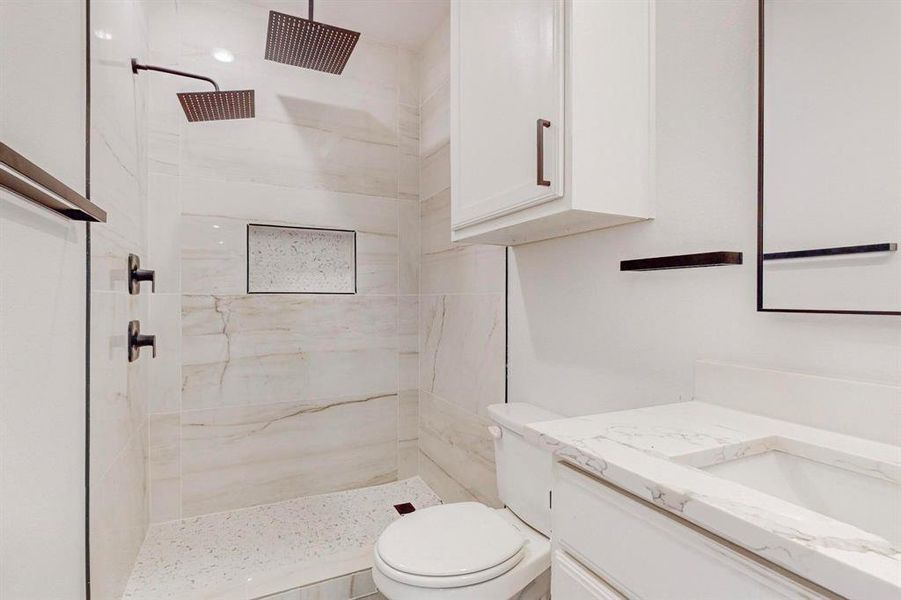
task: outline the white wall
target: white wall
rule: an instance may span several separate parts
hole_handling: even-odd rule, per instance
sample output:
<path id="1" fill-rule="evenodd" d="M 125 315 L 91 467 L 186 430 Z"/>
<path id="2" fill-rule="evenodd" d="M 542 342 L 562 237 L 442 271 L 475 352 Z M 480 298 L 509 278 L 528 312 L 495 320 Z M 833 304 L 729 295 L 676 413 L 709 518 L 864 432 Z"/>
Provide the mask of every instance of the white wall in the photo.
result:
<path id="1" fill-rule="evenodd" d="M 0 598 L 20 600 L 69 600 L 83 597 L 85 588 L 84 517 L 85 225 L 64 218 L 5 191 L 0 191 Z M 0 4 L 0 139 L 82 194 L 85 188 L 85 66 L 84 33 L 85 4 L 82 0 L 43 2 L 3 0 Z"/>
<path id="2" fill-rule="evenodd" d="M 527 401 L 570 415 L 686 400 L 691 397 L 694 360 L 701 358 L 839 377 L 893 383 L 901 382 L 901 319 L 894 317 L 768 314 L 755 312 L 756 187 L 757 5 L 755 1 L 693 2 L 679 0 L 657 3 L 656 85 L 657 89 L 657 218 L 653 221 L 522 246 L 511 252 L 509 275 L 510 401 Z M 714 250 L 740 250 L 746 254 L 743 266 L 668 271 L 620 273 L 619 260 Z"/>

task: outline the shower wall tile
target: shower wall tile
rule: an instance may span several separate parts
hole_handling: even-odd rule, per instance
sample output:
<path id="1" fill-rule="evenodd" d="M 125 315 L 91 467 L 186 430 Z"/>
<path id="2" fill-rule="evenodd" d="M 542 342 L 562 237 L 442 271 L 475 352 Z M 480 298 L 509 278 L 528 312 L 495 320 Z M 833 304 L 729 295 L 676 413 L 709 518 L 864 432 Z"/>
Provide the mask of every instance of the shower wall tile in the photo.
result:
<path id="1" fill-rule="evenodd" d="M 356 293 L 356 236 L 354 231 L 252 225 L 247 225 L 248 271 L 248 292 L 283 293 Z"/>
<path id="2" fill-rule="evenodd" d="M 149 238 L 155 242 L 149 244 L 146 255 L 141 256 L 142 268 L 154 269 L 156 278 L 155 289 L 157 294 L 172 293 L 179 293 L 181 288 L 180 281 L 181 264 L 180 247 L 180 231 L 181 209 L 179 199 L 179 178 L 175 175 L 153 172 L 149 174 L 148 189 L 147 226 Z"/>
<path id="3" fill-rule="evenodd" d="M 506 259 L 504 247 L 456 244 L 451 241 L 449 125 L 449 28 L 447 20 L 436 29 L 422 50 L 420 66 L 420 257 L 419 286 L 420 292 L 419 347 L 418 466 L 420 475 L 447 501 L 479 500 L 497 506 L 493 442 L 487 431 L 486 405 L 505 402 L 505 317 Z"/>
<path id="4" fill-rule="evenodd" d="M 188 516 L 277 501 L 295 497 L 371 485 L 392 481 L 397 477 L 397 432 L 394 418 L 397 411 L 397 394 L 379 394 L 371 396 L 346 397 L 332 402 L 317 404 L 297 402 L 183 412 L 181 419 L 181 434 L 183 513 Z"/>
<path id="5" fill-rule="evenodd" d="M 420 446 L 423 453 L 440 468 L 480 501 L 494 507 L 504 506 L 497 496 L 493 439 L 488 431 L 490 421 L 424 391 L 420 398 Z"/>
<path id="6" fill-rule="evenodd" d="M 420 471 L 419 468 L 419 443 L 418 438 L 413 440 L 401 441 L 398 444 L 398 479 L 402 479 L 418 475 Z"/>
<path id="7" fill-rule="evenodd" d="M 504 330 L 504 298 L 498 294 L 479 295 L 453 295 L 423 296 L 420 301 L 420 388 L 475 414 L 484 415 L 487 404 L 504 402 L 505 351 Z"/>
<path id="8" fill-rule="evenodd" d="M 160 522 L 181 518 L 181 480 L 180 457 L 180 412 L 172 413 L 151 415 L 149 422 L 149 467 L 150 489 L 149 508 L 150 522 Z"/>
<path id="9" fill-rule="evenodd" d="M 303 226 L 351 229 L 366 233 L 392 235 L 397 234 L 396 203 L 393 192 L 389 197 L 382 197 L 322 190 L 311 190 L 272 185 L 250 181 L 230 181 L 182 176 L 180 192 L 183 215 L 231 218 L 241 221 Z"/>
<path id="10" fill-rule="evenodd" d="M 146 367 L 149 373 L 150 388 L 148 410 L 150 414 L 175 412 L 181 408 L 181 349 L 182 345 L 181 332 L 181 294 L 165 293 L 167 294 L 153 294 L 147 297 L 149 304 L 149 314 L 145 330 L 157 336 L 157 357 L 146 362 Z"/>
<path id="11" fill-rule="evenodd" d="M 422 154 L 420 160 L 420 200 L 426 200 L 437 194 L 450 188 L 450 165 L 449 144 L 444 144 L 429 154 Z"/>
<path id="12" fill-rule="evenodd" d="M 422 231 L 420 267 L 420 289 L 423 294 L 490 293 L 503 294 L 505 287 L 506 251 L 504 247 L 484 245 L 460 245 L 450 241 L 451 220 L 449 190 L 445 190 L 421 202 L 420 220 Z"/>
<path id="13" fill-rule="evenodd" d="M 449 18 L 440 24 L 425 43 L 421 52 L 420 73 L 420 97 L 421 103 L 425 103 L 436 91 L 450 79 L 450 33 Z"/>
<path id="14" fill-rule="evenodd" d="M 394 197 L 397 192 L 397 174 L 396 145 L 363 141 L 343 136 L 327 130 L 259 119 L 235 121 L 227 128 L 190 128 L 183 131 L 181 172 L 185 175 L 235 181 L 250 181 L 306 189 L 322 189 L 331 191 Z"/>
<path id="15" fill-rule="evenodd" d="M 449 105 L 450 99 L 449 82 L 445 82 L 422 104 L 421 115 L 420 148 L 423 155 L 430 155 L 444 145 L 449 143 L 450 135 L 450 114 Z"/>
<path id="16" fill-rule="evenodd" d="M 183 406 L 186 410 L 218 406 L 266 404 L 285 401 L 323 402 L 350 396 L 370 396 L 397 392 L 397 299 L 393 297 L 275 295 L 271 296 L 183 296 Z"/>
<path id="17" fill-rule="evenodd" d="M 212 3 L 204 0 L 164 0 L 152 6 L 150 56 L 181 69 L 210 75 L 225 89 L 256 89 L 256 119 L 217 124 L 188 125 L 174 96 L 176 91 L 206 86 L 145 73 L 137 80 L 149 82 L 151 198 L 155 204 L 149 217 L 160 237 L 172 242 L 152 257 L 167 279 L 161 291 L 180 293 L 180 347 L 160 348 L 160 393 L 151 400 L 152 412 L 180 414 L 179 445 L 151 446 L 151 513 L 154 520 L 243 506 L 396 478 L 402 454 L 408 474 L 415 474 L 414 451 L 418 405 L 419 182 L 420 56 L 397 47 L 362 37 L 341 78 L 264 61 L 259 46 L 269 7 L 259 2 Z M 357 232 L 357 292 L 354 296 L 286 294 L 247 295 L 247 224 L 349 229 Z M 324 460 L 315 440 L 332 436 L 335 455 Z M 209 49 L 225 47 L 235 55 L 234 63 L 216 62 Z M 244 434 L 231 435 L 221 419 L 233 419 Z M 299 415 L 281 418 L 285 406 L 303 410 Z M 150 314 L 172 314 L 166 300 Z M 252 428 L 274 415 L 277 419 L 259 432 Z M 178 212 L 178 228 L 172 228 L 172 207 Z M 171 357 L 178 362 L 178 371 L 164 364 Z M 172 254 L 181 268 L 170 274 Z M 176 464 L 183 478 L 171 477 Z M 266 437 L 284 427 L 283 436 Z M 258 457 L 263 448 L 274 455 Z"/>
<path id="18" fill-rule="evenodd" d="M 418 199 L 413 200 L 398 200 L 398 239 L 399 265 L 398 294 L 419 294 L 420 244 L 420 208 Z"/>

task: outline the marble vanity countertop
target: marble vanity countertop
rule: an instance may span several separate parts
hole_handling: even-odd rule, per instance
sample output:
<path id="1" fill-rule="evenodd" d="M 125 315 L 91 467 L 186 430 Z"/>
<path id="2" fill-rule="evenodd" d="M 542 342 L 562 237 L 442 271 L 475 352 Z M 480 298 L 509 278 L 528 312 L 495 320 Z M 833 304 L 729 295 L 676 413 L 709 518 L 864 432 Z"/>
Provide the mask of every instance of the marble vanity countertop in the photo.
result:
<path id="1" fill-rule="evenodd" d="M 527 426 L 525 436 L 533 444 L 553 451 L 559 458 L 683 518 L 809 580 L 848 598 L 901 598 L 901 545 L 801 506 L 701 470 L 701 468 L 773 450 L 897 484 L 901 483 L 901 448 L 699 402 L 686 402 L 537 423 Z M 895 518 L 901 519 L 901 505 Z"/>

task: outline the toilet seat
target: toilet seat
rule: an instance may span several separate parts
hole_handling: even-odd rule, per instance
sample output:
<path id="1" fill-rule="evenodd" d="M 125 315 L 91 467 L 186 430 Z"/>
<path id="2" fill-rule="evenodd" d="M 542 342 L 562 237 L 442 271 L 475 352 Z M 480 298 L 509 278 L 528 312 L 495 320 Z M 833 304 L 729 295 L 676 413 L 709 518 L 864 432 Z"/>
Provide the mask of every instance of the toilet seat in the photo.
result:
<path id="1" fill-rule="evenodd" d="M 423 588 L 449 589 L 468 586 L 494 579 L 509 571 L 523 559 L 525 553 L 522 549 L 512 557 L 493 567 L 472 573 L 462 575 L 440 576 L 425 576 L 403 572 L 393 568 L 384 561 L 376 550 L 374 554 L 374 565 L 381 573 L 397 582 Z"/>
<path id="2" fill-rule="evenodd" d="M 520 531 L 495 510 L 475 501 L 436 506 L 409 514 L 391 524 L 380 536 L 374 551 L 374 563 L 385 576 L 402 583 L 427 588 L 453 588 L 476 584 L 498 577 L 515 567 L 523 558 L 526 539 Z"/>

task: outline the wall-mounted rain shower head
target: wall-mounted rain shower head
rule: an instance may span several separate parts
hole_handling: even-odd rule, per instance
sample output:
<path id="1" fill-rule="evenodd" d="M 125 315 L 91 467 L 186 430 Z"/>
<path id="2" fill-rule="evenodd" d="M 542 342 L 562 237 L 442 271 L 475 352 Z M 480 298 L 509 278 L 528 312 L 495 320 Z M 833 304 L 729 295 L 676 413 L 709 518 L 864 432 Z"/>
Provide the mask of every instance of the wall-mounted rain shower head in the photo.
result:
<path id="1" fill-rule="evenodd" d="M 206 81 L 213 85 L 215 91 L 209 92 L 190 92 L 177 94 L 184 112 L 189 122 L 255 118 L 255 90 L 232 90 L 220 91 L 218 84 L 212 79 L 208 77 L 158 66 L 139 64 L 135 58 L 131 59 L 132 71 L 135 75 L 141 70 L 155 71 L 178 76 Z"/>
<path id="2" fill-rule="evenodd" d="M 313 0 L 309 0 L 309 9 L 308 20 L 276 11 L 270 11 L 269 17 L 265 58 L 276 62 L 341 75 L 361 33 L 313 21 Z"/>

